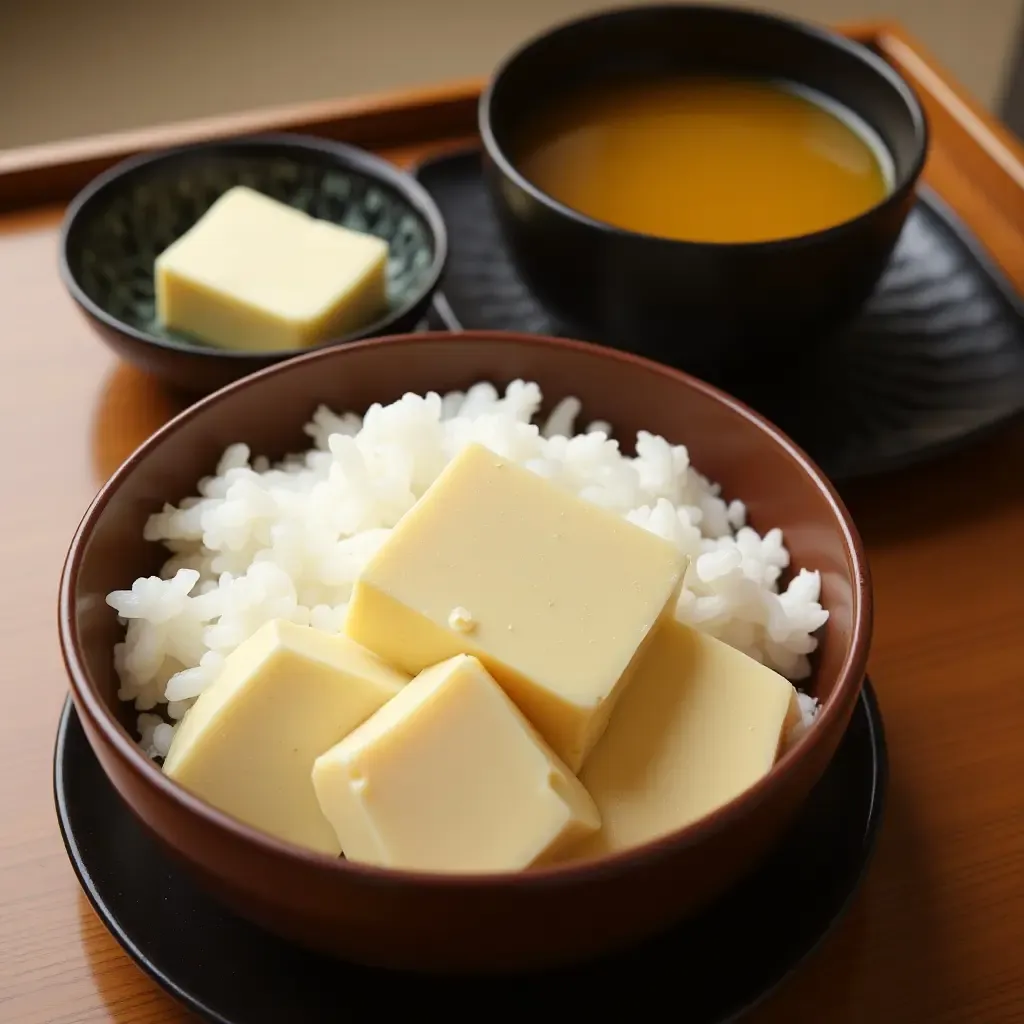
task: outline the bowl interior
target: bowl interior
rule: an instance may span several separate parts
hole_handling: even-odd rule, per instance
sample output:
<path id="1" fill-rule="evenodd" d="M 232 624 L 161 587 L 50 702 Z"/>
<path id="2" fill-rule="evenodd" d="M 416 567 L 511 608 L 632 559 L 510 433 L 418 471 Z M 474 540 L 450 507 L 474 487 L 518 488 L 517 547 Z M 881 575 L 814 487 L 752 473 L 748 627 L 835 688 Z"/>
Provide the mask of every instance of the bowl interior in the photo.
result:
<path id="1" fill-rule="evenodd" d="M 64 248 L 69 271 L 86 297 L 115 321 L 162 341 L 192 349 L 214 351 L 201 341 L 163 328 L 155 318 L 154 263 L 157 256 L 198 221 L 218 197 L 231 188 L 242 184 L 321 219 L 382 238 L 389 244 L 388 279 L 389 310 L 380 327 L 428 290 L 435 274 L 435 236 L 426 218 L 395 184 L 347 162 L 328 148 L 285 142 L 242 142 L 181 150 L 140 163 L 122 174 L 115 174 L 86 199 L 70 222 Z"/>
<path id="2" fill-rule="evenodd" d="M 560 96 L 598 82 L 676 74 L 707 74 L 780 80 L 807 87 L 847 108 L 877 133 L 894 163 L 893 192 L 917 176 L 927 143 L 924 115 L 912 90 L 885 61 L 864 47 L 825 30 L 764 13 L 734 8 L 683 4 L 622 9 L 570 22 L 533 40 L 512 55 L 496 73 L 480 107 L 484 141 L 514 166 L 523 134 L 528 132 L 536 111 L 545 109 Z"/>
<path id="3" fill-rule="evenodd" d="M 462 389 L 483 379 L 501 386 L 517 378 L 538 381 L 549 406 L 566 395 L 577 395 L 583 403 L 582 423 L 595 418 L 607 419 L 628 449 L 638 430 L 648 430 L 688 445 L 695 467 L 722 485 L 724 494 L 747 502 L 751 524 L 760 531 L 781 526 L 792 557 L 792 572 L 804 567 L 821 570 L 823 604 L 830 610 L 809 689 L 825 702 L 845 675 L 866 614 L 859 592 L 857 557 L 844 521 L 827 486 L 814 478 L 800 454 L 753 415 L 702 384 L 633 357 L 590 346 L 523 335 L 467 334 L 414 336 L 357 343 L 299 358 L 247 379 L 188 410 L 131 457 L 103 491 L 87 518 L 67 570 L 64 638 L 82 667 L 83 683 L 132 734 L 135 712 L 118 701 L 112 648 L 123 636 L 114 612 L 105 603 L 106 593 L 129 586 L 137 577 L 156 573 L 167 556 L 161 547 L 143 541 L 143 528 L 149 514 L 194 493 L 199 478 L 211 473 L 226 446 L 244 441 L 254 453 L 278 457 L 310 446 L 302 428 L 322 402 L 339 411 L 364 411 L 371 403 L 395 401 L 405 393 Z"/>

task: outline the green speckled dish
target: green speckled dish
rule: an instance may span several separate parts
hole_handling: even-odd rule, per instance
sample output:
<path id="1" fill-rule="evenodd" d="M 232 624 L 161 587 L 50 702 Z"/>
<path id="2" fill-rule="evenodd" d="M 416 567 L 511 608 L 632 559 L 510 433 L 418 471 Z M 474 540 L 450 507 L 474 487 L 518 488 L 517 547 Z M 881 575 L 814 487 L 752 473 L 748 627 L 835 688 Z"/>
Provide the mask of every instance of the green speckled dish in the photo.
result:
<path id="1" fill-rule="evenodd" d="M 444 266 L 447 247 L 443 220 L 429 195 L 409 176 L 372 154 L 330 141 L 290 135 L 272 135 L 197 145 L 127 160 L 92 182 L 72 203 L 65 219 L 60 258 L 62 277 L 71 294 L 106 343 L 123 358 L 187 391 L 204 393 L 255 370 L 298 354 L 295 350 L 260 354 L 228 351 L 162 328 L 154 316 L 154 261 L 162 251 L 195 224 L 218 197 L 235 185 L 245 185 L 322 219 L 379 236 L 389 243 L 388 286 L 390 307 L 386 316 L 360 331 L 322 343 L 328 345 L 413 330 L 426 313 Z"/>

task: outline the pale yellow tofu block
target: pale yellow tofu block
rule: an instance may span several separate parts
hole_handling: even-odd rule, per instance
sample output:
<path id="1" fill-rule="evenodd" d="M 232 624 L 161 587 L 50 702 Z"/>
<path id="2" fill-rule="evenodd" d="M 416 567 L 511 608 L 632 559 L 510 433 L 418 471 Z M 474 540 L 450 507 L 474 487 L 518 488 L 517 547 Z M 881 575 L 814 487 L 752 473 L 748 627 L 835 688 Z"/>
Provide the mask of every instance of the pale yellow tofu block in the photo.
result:
<path id="1" fill-rule="evenodd" d="M 637 657 L 663 617 L 673 611 L 688 563 L 672 544 L 566 492 L 554 484 L 474 443 L 463 450 L 400 522 L 355 584 L 345 628 L 350 637 L 411 674 L 460 653 L 477 656 L 569 768 L 577 772 L 602 731 Z"/>
<path id="2" fill-rule="evenodd" d="M 281 621 L 266 624 L 229 655 L 220 674 L 186 714 L 173 739 L 163 769 L 167 775 L 215 807 L 272 836 L 315 851 L 337 856 L 341 852 L 333 829 L 321 814 L 310 776 L 314 760 L 402 690 L 411 677 L 388 666 L 348 638 Z"/>
<path id="3" fill-rule="evenodd" d="M 155 261 L 156 316 L 165 327 L 227 349 L 261 352 L 302 348 L 364 328 L 387 311 L 387 243 L 379 238 L 325 222 L 245 187 L 235 187 L 221 196 L 189 231 L 169 246 Z"/>
<path id="4" fill-rule="evenodd" d="M 345 858 L 384 867 L 450 873 L 511 872 L 546 862 L 597 829 L 601 821 L 585 788 L 544 742 L 477 659 L 461 655 L 423 671 L 379 711 L 316 761 L 311 775 L 323 814 L 332 823 Z"/>
<path id="5" fill-rule="evenodd" d="M 632 848 L 684 827 L 732 800 L 762 778 L 773 766 L 788 726 L 800 715 L 795 689 L 785 678 L 724 643 L 673 620 L 658 632 L 580 776 L 602 814 L 602 828 L 573 851 L 573 859 L 588 858 Z"/>

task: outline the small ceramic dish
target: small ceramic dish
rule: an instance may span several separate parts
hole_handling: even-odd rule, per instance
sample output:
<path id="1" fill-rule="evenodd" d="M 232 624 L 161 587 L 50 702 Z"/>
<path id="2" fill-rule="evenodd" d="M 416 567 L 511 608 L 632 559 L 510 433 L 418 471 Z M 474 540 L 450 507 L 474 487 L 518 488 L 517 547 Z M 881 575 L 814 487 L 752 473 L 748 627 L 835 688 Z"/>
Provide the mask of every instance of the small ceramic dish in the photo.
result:
<path id="1" fill-rule="evenodd" d="M 60 587 L 59 632 L 74 701 L 87 739 L 120 798 L 207 892 L 238 914 L 293 942 L 349 960 L 394 968 L 456 972 L 507 972 L 577 961 L 617 950 L 690 917 L 752 870 L 776 845 L 832 762 L 859 702 L 872 631 L 872 598 L 867 560 L 855 527 L 832 487 L 809 459 L 772 425 L 733 398 L 693 378 L 629 354 L 582 343 L 523 334 L 468 332 L 375 339 L 309 353 L 242 380 L 195 404 L 148 439 L 111 478 L 90 506 L 71 544 Z M 688 445 L 694 464 L 747 506 L 753 523 L 781 527 L 790 551 L 790 572 L 812 567 L 821 571 L 821 601 L 831 614 L 821 633 L 809 688 L 822 707 L 810 731 L 760 781 L 726 805 L 679 831 L 636 849 L 595 859 L 512 874 L 456 875 L 386 870 L 302 850 L 258 832 L 201 801 L 171 780 L 143 753 L 134 736 L 132 707 L 119 703 L 113 648 L 124 632 L 104 596 L 158 570 L 166 553 L 142 536 L 149 514 L 192 493 L 231 443 L 276 458 L 309 446 L 302 427 L 321 403 L 340 412 L 395 401 L 405 393 L 448 392 L 485 380 L 501 387 L 518 378 L 538 382 L 550 405 L 569 393 L 581 400 L 584 417 L 606 419 L 626 445 L 642 429 Z"/>
<path id="2" fill-rule="evenodd" d="M 373 154 L 338 143 L 295 135 L 277 134 L 194 145 L 129 159 L 94 180 L 72 202 L 65 217 L 60 246 L 60 272 L 65 285 L 102 340 L 122 358 L 190 393 L 205 393 L 256 370 L 300 354 L 294 350 L 258 354 L 223 350 L 166 330 L 155 320 L 154 261 L 168 245 L 192 227 L 220 195 L 236 185 L 245 185 L 324 220 L 381 237 L 389 243 L 388 286 L 390 307 L 387 315 L 354 334 L 324 342 L 320 347 L 415 328 L 428 308 L 446 261 L 447 245 L 444 223 L 432 199 L 414 179 Z"/>

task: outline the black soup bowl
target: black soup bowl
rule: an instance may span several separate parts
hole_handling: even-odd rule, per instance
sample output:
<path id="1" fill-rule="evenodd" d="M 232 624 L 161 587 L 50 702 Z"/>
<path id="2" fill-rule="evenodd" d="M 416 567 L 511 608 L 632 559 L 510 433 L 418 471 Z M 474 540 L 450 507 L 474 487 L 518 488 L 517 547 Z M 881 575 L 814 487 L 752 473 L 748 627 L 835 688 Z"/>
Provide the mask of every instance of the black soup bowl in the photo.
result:
<path id="1" fill-rule="evenodd" d="M 768 14 L 735 8 L 684 4 L 629 8 L 600 13 L 559 26 L 523 45 L 498 68 L 481 100 L 479 115 L 488 184 L 515 265 L 527 285 L 571 333 L 639 353 L 729 385 L 740 371 L 778 369 L 848 321 L 869 296 L 885 268 L 911 206 L 929 143 L 925 112 L 910 86 L 882 59 L 867 48 L 827 30 Z M 874 132 L 890 157 L 894 171 L 887 196 L 864 214 L 828 229 L 792 238 L 752 243 L 687 242 L 626 231 L 578 213 L 544 193 L 517 169 L 517 149 L 539 111 L 594 84 L 671 74 L 767 79 L 806 88 L 845 108 Z M 682 195 L 666 198 L 666 202 L 686 202 Z"/>

